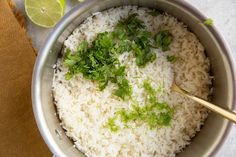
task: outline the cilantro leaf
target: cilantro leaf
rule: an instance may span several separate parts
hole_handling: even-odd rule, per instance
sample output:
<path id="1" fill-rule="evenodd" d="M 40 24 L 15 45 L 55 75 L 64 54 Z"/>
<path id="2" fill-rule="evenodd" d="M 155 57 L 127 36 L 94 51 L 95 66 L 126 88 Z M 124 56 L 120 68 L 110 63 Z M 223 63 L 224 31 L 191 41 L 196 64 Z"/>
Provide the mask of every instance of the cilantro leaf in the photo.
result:
<path id="1" fill-rule="evenodd" d="M 129 84 L 127 79 L 123 78 L 122 77 L 119 81 L 119 79 L 117 80 L 118 82 L 118 88 L 119 89 L 115 90 L 114 95 L 115 95 L 123 99 L 123 100 L 127 100 L 131 95 L 132 93 L 132 89 Z"/>
<path id="2" fill-rule="evenodd" d="M 148 94 L 150 95 L 154 95 L 155 94 L 155 90 L 152 88 L 150 83 L 146 80 L 145 80 L 143 84 L 143 87 Z"/>
<path id="3" fill-rule="evenodd" d="M 213 26 L 213 22 L 214 23 L 213 19 L 209 18 L 207 19 L 206 19 L 203 23 L 208 26 Z"/>
<path id="4" fill-rule="evenodd" d="M 117 132 L 119 130 L 119 126 L 117 126 L 115 122 L 116 118 L 114 116 L 113 118 L 109 118 L 106 124 L 106 128 L 107 127 L 113 132 Z"/>
<path id="5" fill-rule="evenodd" d="M 138 30 L 146 28 L 145 27 L 144 22 L 136 17 L 139 15 L 136 13 L 132 13 L 134 14 L 129 14 L 129 16 L 127 18 L 123 19 L 122 18 L 119 22 L 118 20 L 118 23 L 116 27 L 122 29 L 124 29 L 128 35 L 135 35 L 135 34 Z"/>
<path id="6" fill-rule="evenodd" d="M 176 56 L 174 55 L 170 55 L 172 56 L 168 55 L 167 57 L 167 61 L 173 63 L 177 60 Z"/>
<path id="7" fill-rule="evenodd" d="M 143 49 L 142 50 L 141 46 L 134 43 L 132 44 L 132 48 L 135 54 L 136 58 L 136 64 L 141 67 L 145 66 L 149 61 L 152 61 L 156 59 L 156 54 L 151 52 L 149 48 Z"/>
<path id="8" fill-rule="evenodd" d="M 157 16 L 163 13 L 161 12 L 163 11 L 157 10 L 155 8 L 155 10 L 148 12 L 148 14 L 156 17 Z"/>
<path id="9" fill-rule="evenodd" d="M 113 33 L 114 35 L 115 36 L 124 41 L 130 41 L 123 44 L 119 44 L 118 52 L 119 51 L 125 50 L 129 51 L 132 49 L 136 57 L 136 64 L 140 67 L 144 67 L 147 63 L 152 61 L 156 59 L 156 54 L 152 52 L 151 53 L 150 44 L 151 33 L 145 30 L 145 27 L 144 22 L 137 18 L 138 14 L 134 13 L 129 15 L 127 18 L 123 19 L 120 20 L 117 24 Z"/>
<path id="10" fill-rule="evenodd" d="M 169 47 L 172 41 L 173 41 L 173 37 L 170 32 L 169 32 L 166 30 L 162 31 L 161 31 L 156 34 L 154 38 L 157 48 L 158 47 L 162 49 L 162 51 L 166 51 L 170 49 Z"/>

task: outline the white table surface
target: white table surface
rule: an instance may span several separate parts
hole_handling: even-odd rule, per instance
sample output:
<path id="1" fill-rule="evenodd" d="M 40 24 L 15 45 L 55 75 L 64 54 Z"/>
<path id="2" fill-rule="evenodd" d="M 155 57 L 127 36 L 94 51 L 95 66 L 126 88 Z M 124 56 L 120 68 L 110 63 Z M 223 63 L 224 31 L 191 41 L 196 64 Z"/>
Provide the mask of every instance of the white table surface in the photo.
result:
<path id="1" fill-rule="evenodd" d="M 192 4 L 206 15 L 214 20 L 214 24 L 220 31 L 223 35 L 230 46 L 235 60 L 236 62 L 236 0 L 185 0 Z M 27 19 L 27 26 L 28 34 L 31 38 L 34 46 L 36 49 L 40 49 L 48 34 L 50 33 L 51 29 L 49 29 L 41 28 L 33 24 Z M 227 139 L 215 157 L 236 157 L 236 125 L 233 125 L 232 129 Z M 15 1 L 19 10 L 24 14 L 23 0 L 12 0 Z M 77 3 L 77 0 L 66 0 L 70 3 L 66 10 L 72 6 Z"/>

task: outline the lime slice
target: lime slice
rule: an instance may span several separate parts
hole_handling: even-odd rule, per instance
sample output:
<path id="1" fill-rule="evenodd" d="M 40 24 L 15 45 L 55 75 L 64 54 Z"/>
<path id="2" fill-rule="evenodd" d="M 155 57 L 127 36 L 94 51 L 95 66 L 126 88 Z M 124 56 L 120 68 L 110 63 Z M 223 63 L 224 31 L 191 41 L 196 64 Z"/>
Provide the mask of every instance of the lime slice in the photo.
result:
<path id="1" fill-rule="evenodd" d="M 65 0 L 25 0 L 25 8 L 26 14 L 27 14 L 31 21 L 40 26 L 49 28 L 55 26 L 55 25 L 61 18 L 64 14 L 65 2 Z"/>

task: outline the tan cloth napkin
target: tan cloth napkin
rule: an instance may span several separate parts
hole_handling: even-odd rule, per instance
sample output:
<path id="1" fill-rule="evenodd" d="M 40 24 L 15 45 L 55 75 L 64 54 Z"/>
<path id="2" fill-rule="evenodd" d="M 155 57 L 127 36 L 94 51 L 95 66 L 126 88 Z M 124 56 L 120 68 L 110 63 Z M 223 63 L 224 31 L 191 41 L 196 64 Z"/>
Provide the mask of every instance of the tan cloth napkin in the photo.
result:
<path id="1" fill-rule="evenodd" d="M 49 157 L 51 154 L 41 138 L 34 119 L 31 102 L 31 96 L 30 92 L 31 84 L 31 77 L 34 63 L 36 57 L 33 49 L 24 31 L 19 24 L 14 15 L 6 0 L 0 0 L 0 157 Z"/>

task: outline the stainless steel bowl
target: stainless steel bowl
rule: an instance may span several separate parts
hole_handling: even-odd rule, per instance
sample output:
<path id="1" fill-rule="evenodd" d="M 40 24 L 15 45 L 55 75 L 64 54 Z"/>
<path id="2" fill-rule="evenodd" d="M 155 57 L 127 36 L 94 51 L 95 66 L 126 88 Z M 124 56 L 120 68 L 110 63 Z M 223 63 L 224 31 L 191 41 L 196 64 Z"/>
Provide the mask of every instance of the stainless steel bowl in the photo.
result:
<path id="1" fill-rule="evenodd" d="M 113 7 L 124 5 L 136 5 L 145 7 L 161 9 L 176 17 L 189 26 L 190 30 L 194 32 L 206 48 L 206 53 L 210 60 L 212 73 L 215 77 L 214 82 L 213 103 L 221 105 L 226 108 L 232 109 L 235 104 L 235 73 L 231 53 L 226 43 L 216 30 L 215 27 L 207 27 L 199 22 L 207 19 L 199 11 L 184 1 L 180 0 L 87 0 L 87 1 L 78 5 L 67 14 L 64 17 L 54 29 L 46 41 L 44 46 L 40 51 L 35 65 L 32 84 L 32 98 L 35 117 L 40 131 L 45 141 L 52 152 L 59 157 L 80 157 L 84 156 L 83 154 L 73 147 L 73 143 L 68 139 L 60 125 L 60 122 L 58 118 L 55 114 L 56 110 L 53 103 L 51 88 L 53 73 L 53 65 L 56 61 L 59 53 L 62 47 L 63 42 L 71 33 L 84 19 L 92 14 L 92 13 Z M 201 130 L 192 140 L 190 145 L 177 155 L 179 157 L 204 157 L 213 156 L 222 144 L 228 133 L 230 128 L 230 123 L 226 120 L 211 112 L 205 123 Z"/>

